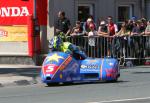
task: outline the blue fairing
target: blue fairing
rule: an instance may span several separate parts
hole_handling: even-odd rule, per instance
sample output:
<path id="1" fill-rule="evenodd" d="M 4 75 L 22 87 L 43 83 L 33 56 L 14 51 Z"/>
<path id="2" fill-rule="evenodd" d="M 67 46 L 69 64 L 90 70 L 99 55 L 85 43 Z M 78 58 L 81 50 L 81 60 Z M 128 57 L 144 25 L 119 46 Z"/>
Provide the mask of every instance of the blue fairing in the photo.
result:
<path id="1" fill-rule="evenodd" d="M 102 58 L 104 59 L 99 58 L 95 59 L 91 58 L 87 59 L 86 59 L 82 61 L 81 60 L 80 73 L 82 76 L 83 74 L 83 78 L 89 80 L 91 79 L 94 80 L 92 79 L 97 80 L 112 80 L 116 79 L 117 76 L 119 72 L 118 69 L 119 71 L 118 66 L 118 61 L 116 59 L 108 58 Z"/>
<path id="2" fill-rule="evenodd" d="M 120 74 L 117 60 L 112 58 L 88 58 L 83 60 L 79 60 L 75 59 L 70 55 L 62 52 L 52 52 L 54 53 L 49 53 L 47 57 L 45 59 L 42 66 L 41 75 L 42 81 L 45 83 L 62 82 L 70 82 L 79 81 L 83 81 L 104 80 L 117 80 L 119 74 Z"/>

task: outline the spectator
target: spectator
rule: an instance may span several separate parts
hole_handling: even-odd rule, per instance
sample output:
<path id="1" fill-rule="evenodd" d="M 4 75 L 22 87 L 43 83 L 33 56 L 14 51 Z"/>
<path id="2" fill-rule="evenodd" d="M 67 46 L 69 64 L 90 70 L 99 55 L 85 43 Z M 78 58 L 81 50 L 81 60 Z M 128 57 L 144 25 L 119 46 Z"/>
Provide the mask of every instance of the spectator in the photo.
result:
<path id="1" fill-rule="evenodd" d="M 127 28 L 127 23 L 128 22 L 124 21 L 121 26 L 121 27 L 120 31 L 115 35 L 118 36 L 123 36 L 131 34 L 130 33 L 129 29 L 128 31 Z"/>
<path id="2" fill-rule="evenodd" d="M 127 26 L 128 22 L 126 21 L 124 21 L 121 26 L 121 27 L 120 31 L 115 35 L 120 37 L 122 38 L 117 39 L 117 41 L 115 47 L 117 49 L 114 49 L 118 51 L 117 52 L 119 51 L 120 55 L 120 62 L 119 60 L 120 65 L 124 65 L 125 61 L 125 51 L 126 47 L 125 46 L 127 43 L 127 39 L 126 35 L 130 35 L 130 31 L 128 29 L 127 31 Z M 119 50 L 118 49 L 119 47 Z"/>
<path id="3" fill-rule="evenodd" d="M 113 17 L 109 16 L 107 18 L 108 22 L 107 29 L 108 27 L 108 32 L 109 36 L 113 36 L 118 32 L 118 28 L 116 24 L 113 23 L 112 18 Z"/>
<path id="4" fill-rule="evenodd" d="M 130 17 L 132 18 L 128 20 L 127 29 L 130 33 L 131 36 L 131 33 L 134 27 L 134 23 L 136 23 L 136 17 L 134 16 L 132 17 Z"/>
<path id="5" fill-rule="evenodd" d="M 98 34 L 98 33 L 95 29 L 95 25 L 92 23 L 90 23 L 89 26 L 90 32 L 88 34 L 89 37 L 93 36 L 97 36 Z"/>
<path id="6" fill-rule="evenodd" d="M 117 25 L 113 23 L 112 18 L 113 17 L 109 16 L 107 17 L 108 23 L 108 25 L 107 26 L 109 38 L 107 40 L 108 51 L 107 54 L 109 57 L 112 56 L 116 57 L 115 53 L 116 55 L 116 53 L 113 52 L 115 51 L 113 46 L 114 46 L 116 42 L 115 41 L 115 40 L 110 37 L 116 36 L 114 35 L 118 32 L 118 28 Z"/>
<path id="7" fill-rule="evenodd" d="M 141 52 L 143 48 L 142 45 L 141 37 L 138 35 L 141 35 L 140 26 L 141 21 L 139 20 L 135 22 L 133 22 L 133 29 L 131 33 L 132 34 L 130 35 L 134 37 L 130 37 L 128 39 L 128 43 L 131 49 L 131 56 L 134 57 L 138 57 L 138 59 L 141 55 Z M 139 36 L 136 36 L 137 35 Z"/>
<path id="8" fill-rule="evenodd" d="M 106 25 L 106 22 L 103 20 L 101 20 L 98 28 L 98 32 L 100 36 L 102 36 L 102 37 L 108 37 L 109 35 L 108 35 L 107 25 Z M 99 53 L 98 54 L 100 54 L 101 56 L 105 56 L 107 54 L 107 51 L 105 50 L 107 46 L 105 46 L 106 45 L 105 40 L 106 38 L 100 38 L 100 40 L 98 41 L 100 43 L 102 49 L 100 51 L 98 51 Z M 99 48 L 99 47 L 98 47 Z M 105 49 L 104 48 L 105 48 Z M 99 49 L 98 50 L 99 50 Z M 103 54 L 102 54 L 103 53 Z"/>
<path id="9" fill-rule="evenodd" d="M 140 30 L 140 21 L 136 21 L 138 22 L 133 22 L 133 28 L 131 34 L 132 35 L 139 35 L 141 33 Z"/>
<path id="10" fill-rule="evenodd" d="M 90 47 L 89 46 L 89 51 L 90 57 L 93 53 L 96 54 L 97 54 L 97 50 L 95 49 L 97 49 L 96 42 L 96 38 L 93 36 L 98 36 L 98 33 L 95 29 L 95 25 L 92 23 L 90 23 L 89 26 L 90 32 L 88 34 L 89 40 L 88 38 L 88 43 Z"/>
<path id="11" fill-rule="evenodd" d="M 133 20 L 129 19 L 127 25 L 126 29 L 128 30 L 126 31 L 129 31 L 130 36 L 133 28 Z"/>
<path id="12" fill-rule="evenodd" d="M 83 25 L 83 31 L 87 36 L 89 31 L 90 33 L 90 28 L 89 27 L 90 23 L 93 23 L 94 25 L 94 30 L 96 30 L 96 26 L 92 18 L 90 16 L 85 23 Z"/>
<path id="13" fill-rule="evenodd" d="M 145 55 L 146 57 L 150 57 L 150 20 L 147 22 L 147 26 L 145 30 L 145 35 L 149 35 L 149 36 L 146 37 L 145 44 Z"/>
<path id="14" fill-rule="evenodd" d="M 150 20 L 147 22 L 147 26 L 145 30 L 145 35 L 150 35 Z"/>
<path id="15" fill-rule="evenodd" d="M 98 32 L 94 29 L 94 25 L 95 24 L 91 23 L 89 25 L 90 32 L 88 33 L 89 41 L 89 45 L 91 46 L 95 46 L 95 41 L 96 43 L 94 36 L 97 36 L 98 34 Z"/>
<path id="16" fill-rule="evenodd" d="M 103 19 L 100 23 L 100 25 L 98 29 L 98 33 L 102 36 L 108 36 L 108 32 L 107 28 L 106 23 Z"/>
<path id="17" fill-rule="evenodd" d="M 81 26 L 81 22 L 80 21 L 76 21 L 76 25 L 72 30 L 70 35 L 73 36 L 83 35 L 83 28 Z"/>
<path id="18" fill-rule="evenodd" d="M 137 17 L 136 16 L 132 16 L 131 19 L 131 21 L 136 22 L 137 21 Z"/>
<path id="19" fill-rule="evenodd" d="M 145 18 L 141 18 L 140 21 L 141 22 L 140 25 L 140 30 L 141 34 L 144 34 L 145 33 L 146 25 L 147 27 L 146 19 Z"/>
<path id="20" fill-rule="evenodd" d="M 71 28 L 70 20 L 69 19 L 65 17 L 65 12 L 63 11 L 59 11 L 58 14 L 58 19 L 56 23 L 56 33 L 62 32 L 67 35 L 70 33 L 70 26 Z"/>
<path id="21" fill-rule="evenodd" d="M 145 24 L 143 25 L 147 25 L 147 20 L 145 18 L 141 18 L 141 21 Z"/>

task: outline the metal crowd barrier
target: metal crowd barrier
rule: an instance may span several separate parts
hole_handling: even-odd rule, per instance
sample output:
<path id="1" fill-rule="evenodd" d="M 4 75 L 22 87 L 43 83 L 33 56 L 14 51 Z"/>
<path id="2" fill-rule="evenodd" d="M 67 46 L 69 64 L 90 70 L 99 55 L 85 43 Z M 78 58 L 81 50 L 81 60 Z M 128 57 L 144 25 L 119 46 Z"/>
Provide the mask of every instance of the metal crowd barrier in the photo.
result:
<path id="1" fill-rule="evenodd" d="M 79 36 L 76 36 L 72 37 L 68 37 L 68 41 L 69 41 L 74 44 L 83 48 L 88 56 L 91 57 L 96 57 L 101 58 L 109 56 L 114 57 L 120 59 L 120 58 L 129 59 L 135 59 L 139 60 L 146 59 L 150 59 L 150 36 L 133 36 L 115 37 L 96 37 Z"/>

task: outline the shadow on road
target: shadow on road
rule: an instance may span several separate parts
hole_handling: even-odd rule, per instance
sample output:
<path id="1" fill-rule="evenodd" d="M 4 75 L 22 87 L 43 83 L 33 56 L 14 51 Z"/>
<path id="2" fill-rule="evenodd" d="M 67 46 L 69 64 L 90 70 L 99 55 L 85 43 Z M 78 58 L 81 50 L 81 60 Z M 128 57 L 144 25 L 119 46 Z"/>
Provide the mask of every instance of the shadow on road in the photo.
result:
<path id="1" fill-rule="evenodd" d="M 92 82 L 86 82 L 72 83 L 52 83 L 48 85 L 44 86 L 47 87 L 55 87 L 68 86 L 72 86 L 85 85 L 98 84 L 119 84 L 117 83 L 121 84 L 119 83 L 125 83 L 130 81 L 125 81 L 119 80 L 115 82 L 113 81 L 106 81 L 108 82 L 104 81 Z"/>
<path id="2" fill-rule="evenodd" d="M 34 79 L 40 75 L 40 69 L 42 68 L 0 68 L 0 76 L 7 76 L 11 78 L 11 76 L 21 76 L 32 77 Z"/>
<path id="3" fill-rule="evenodd" d="M 150 72 L 146 71 L 148 72 L 144 71 L 146 72 L 141 71 L 143 72 L 133 72 L 133 74 L 150 74 Z"/>

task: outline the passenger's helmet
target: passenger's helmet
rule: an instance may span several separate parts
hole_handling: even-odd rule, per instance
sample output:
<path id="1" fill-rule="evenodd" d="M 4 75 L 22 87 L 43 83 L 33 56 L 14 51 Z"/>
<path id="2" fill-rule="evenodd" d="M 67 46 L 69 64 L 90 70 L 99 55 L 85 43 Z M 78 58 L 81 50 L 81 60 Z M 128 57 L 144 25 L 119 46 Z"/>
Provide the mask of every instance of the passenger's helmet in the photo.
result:
<path id="1" fill-rule="evenodd" d="M 49 42 L 49 48 L 59 49 L 63 44 L 63 43 L 62 39 L 58 36 L 54 36 Z"/>

